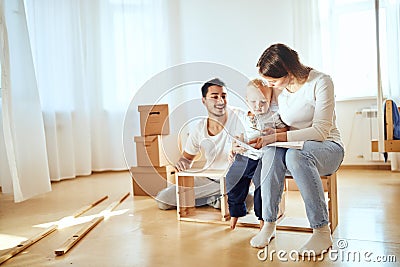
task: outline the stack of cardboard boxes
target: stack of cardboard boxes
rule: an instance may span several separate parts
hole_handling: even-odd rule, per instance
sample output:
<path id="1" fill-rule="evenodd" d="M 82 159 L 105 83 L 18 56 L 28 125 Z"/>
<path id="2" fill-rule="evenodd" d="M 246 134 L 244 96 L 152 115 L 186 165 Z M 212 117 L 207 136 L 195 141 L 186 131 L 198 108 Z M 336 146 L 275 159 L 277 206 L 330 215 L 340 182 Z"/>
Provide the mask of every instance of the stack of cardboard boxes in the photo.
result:
<path id="1" fill-rule="evenodd" d="M 140 120 L 141 136 L 135 136 L 134 139 L 136 145 L 137 167 L 132 167 L 131 171 L 133 182 L 133 189 L 134 195 L 142 196 L 146 195 L 155 196 L 159 191 L 168 186 L 168 183 L 173 183 L 175 178 L 175 170 L 173 166 L 171 166 L 163 146 L 162 137 L 169 134 L 169 123 L 168 104 L 161 104 L 159 105 L 146 105 L 138 106 L 138 110 L 140 114 Z"/>

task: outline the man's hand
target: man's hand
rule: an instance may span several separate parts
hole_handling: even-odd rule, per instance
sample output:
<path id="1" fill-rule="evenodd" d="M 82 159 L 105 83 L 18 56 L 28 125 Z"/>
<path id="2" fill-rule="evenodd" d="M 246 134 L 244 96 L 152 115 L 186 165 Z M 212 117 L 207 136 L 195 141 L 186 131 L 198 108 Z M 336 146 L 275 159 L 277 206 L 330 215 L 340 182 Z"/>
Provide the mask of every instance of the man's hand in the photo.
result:
<path id="1" fill-rule="evenodd" d="M 193 162 L 193 161 L 186 158 L 182 156 L 175 165 L 176 170 L 179 172 L 179 171 L 183 171 L 187 169 L 191 168 L 191 166 Z"/>

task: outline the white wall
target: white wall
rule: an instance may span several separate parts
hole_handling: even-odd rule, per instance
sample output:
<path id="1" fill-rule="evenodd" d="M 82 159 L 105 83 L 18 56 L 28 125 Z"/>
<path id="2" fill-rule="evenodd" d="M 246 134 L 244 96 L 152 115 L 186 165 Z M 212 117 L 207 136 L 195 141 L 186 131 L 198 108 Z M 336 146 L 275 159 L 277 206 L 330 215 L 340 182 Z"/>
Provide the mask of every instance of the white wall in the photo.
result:
<path id="1" fill-rule="evenodd" d="M 249 78 L 257 78 L 256 62 L 266 47 L 273 43 L 280 42 L 293 46 L 293 35 L 292 2 L 297 0 L 254 0 L 250 1 L 242 0 L 233 0 L 229 1 L 223 0 L 172 0 L 173 6 L 170 11 L 173 16 L 171 22 L 172 28 L 171 33 L 175 49 L 172 55 L 173 64 L 177 64 L 200 61 L 213 62 L 221 64 L 237 70 Z M 372 136 L 376 136 L 376 119 L 367 119 L 358 114 L 363 108 L 368 108 L 376 104 L 375 100 L 365 100 L 343 101 L 337 102 L 337 113 L 338 123 L 346 148 L 346 154 L 343 165 L 359 165 L 382 164 L 382 161 L 375 161 L 381 158 L 378 153 L 371 154 L 370 149 L 370 126 L 372 125 Z M 233 88 L 243 97 L 244 91 L 240 85 Z M 200 93 L 199 89 L 192 91 L 191 97 L 198 97 Z M 301 58 L 301 51 L 298 52 Z"/>
<path id="2" fill-rule="evenodd" d="M 381 153 L 371 152 L 371 139 L 378 139 L 378 123 L 376 117 L 370 118 L 366 117 L 366 113 L 362 114 L 363 110 L 372 108 L 376 108 L 376 99 L 359 99 L 357 100 L 338 101 L 336 104 L 337 120 L 338 126 L 341 132 L 342 138 L 345 145 L 345 156 L 343 164 L 346 165 L 383 165 L 383 156 Z"/>
<path id="3" fill-rule="evenodd" d="M 292 43 L 292 17 L 291 0 L 254 0 L 250 1 L 242 0 L 233 0 L 229 1 L 223 0 L 180 0 L 180 25 L 182 57 L 183 62 L 202 61 L 209 61 L 224 64 L 238 70 L 248 76 L 253 77 L 257 76 L 256 65 L 258 59 L 263 51 L 271 44 L 277 42 Z"/>

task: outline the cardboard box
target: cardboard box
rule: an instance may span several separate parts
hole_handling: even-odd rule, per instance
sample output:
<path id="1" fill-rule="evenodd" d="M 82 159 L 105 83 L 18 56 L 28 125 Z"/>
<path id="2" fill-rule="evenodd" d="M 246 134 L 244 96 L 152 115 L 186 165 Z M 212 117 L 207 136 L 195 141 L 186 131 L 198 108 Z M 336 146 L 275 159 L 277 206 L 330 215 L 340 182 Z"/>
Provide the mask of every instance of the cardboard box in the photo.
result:
<path id="1" fill-rule="evenodd" d="M 165 149 L 163 146 L 162 140 L 160 135 L 154 136 L 145 136 L 147 137 L 140 136 L 133 137 L 136 144 L 136 148 L 137 164 L 139 166 L 151 166 L 160 167 L 173 164 L 169 162 L 165 153 Z"/>
<path id="2" fill-rule="evenodd" d="M 141 134 L 142 136 L 161 135 L 165 135 L 169 134 L 169 119 L 168 104 L 160 104 L 158 105 L 142 105 L 138 106 L 138 110 L 140 113 L 140 122 Z"/>
<path id="3" fill-rule="evenodd" d="M 133 188 L 134 195 L 139 196 L 156 196 L 158 192 L 167 187 L 171 185 L 175 182 L 175 170 L 173 166 L 169 165 L 164 167 L 131 167 L 130 171 L 132 176 Z"/>

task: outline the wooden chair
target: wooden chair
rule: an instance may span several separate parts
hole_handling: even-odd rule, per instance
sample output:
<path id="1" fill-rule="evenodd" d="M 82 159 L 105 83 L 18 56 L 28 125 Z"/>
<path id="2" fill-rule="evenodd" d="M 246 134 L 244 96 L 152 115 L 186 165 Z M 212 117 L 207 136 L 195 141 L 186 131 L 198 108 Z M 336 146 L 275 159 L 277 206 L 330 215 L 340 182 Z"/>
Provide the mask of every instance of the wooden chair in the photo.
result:
<path id="1" fill-rule="evenodd" d="M 385 120 L 386 122 L 384 127 L 385 127 L 386 134 L 384 142 L 384 151 L 379 151 L 378 144 L 378 140 L 372 140 L 371 143 L 371 151 L 374 152 L 400 152 L 400 140 L 394 140 L 393 137 L 394 128 L 393 123 L 393 115 L 392 100 L 388 99 L 389 100 L 385 100 L 385 106 L 384 115 L 386 119 Z M 400 107 L 399 110 L 400 112 Z"/>
<path id="2" fill-rule="evenodd" d="M 176 193 L 177 211 L 177 216 L 178 220 L 183 221 L 208 222 L 224 222 L 230 219 L 227 203 L 227 198 L 225 180 L 225 176 L 228 170 L 218 170 L 202 169 L 206 161 L 203 151 L 200 151 L 199 155 L 195 156 L 193 167 L 187 171 L 179 172 L 175 172 Z M 211 207 L 198 209 L 195 207 L 194 184 L 194 177 L 215 177 L 220 179 L 221 203 L 221 210 L 219 211 Z M 178 136 L 178 146 L 181 153 L 183 152 L 183 144 L 186 143 L 192 124 L 190 123 L 180 129 Z"/>
<path id="3" fill-rule="evenodd" d="M 331 175 L 327 176 L 321 176 L 322 181 L 327 185 L 323 188 L 327 191 L 327 197 L 328 195 L 327 201 L 329 217 L 329 221 L 332 233 L 333 233 L 336 228 L 338 224 L 338 209 L 337 186 L 337 177 L 335 172 Z M 305 218 L 299 218 L 284 216 L 278 220 L 277 225 L 277 230 L 286 230 L 301 231 L 312 232 L 312 228 L 309 227 L 308 220 Z M 287 182 L 294 178 L 291 176 L 285 176 L 286 184 L 285 188 L 288 190 Z"/>
<path id="4" fill-rule="evenodd" d="M 227 198 L 225 178 L 226 170 L 209 170 L 193 169 L 193 168 L 183 172 L 176 172 L 175 176 L 176 182 L 177 212 L 177 216 L 178 220 L 184 221 L 207 222 L 224 222 L 230 219 L 227 203 Z M 199 176 L 208 177 L 219 177 L 220 181 L 221 201 L 221 210 L 219 211 L 211 207 L 198 209 L 195 207 L 194 184 L 194 178 Z"/>

